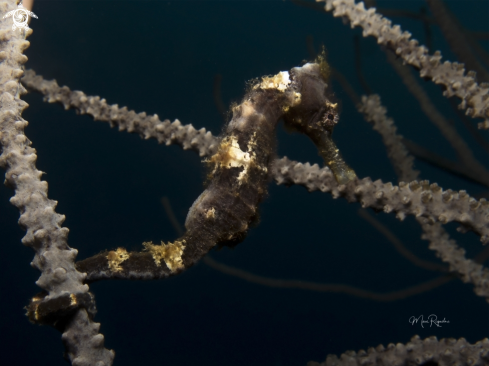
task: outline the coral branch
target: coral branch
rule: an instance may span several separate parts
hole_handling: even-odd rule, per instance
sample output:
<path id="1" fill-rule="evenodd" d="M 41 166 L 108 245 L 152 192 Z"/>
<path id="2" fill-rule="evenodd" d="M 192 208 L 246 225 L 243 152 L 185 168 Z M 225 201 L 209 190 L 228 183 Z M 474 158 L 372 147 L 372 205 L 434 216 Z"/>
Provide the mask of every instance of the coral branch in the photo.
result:
<path id="1" fill-rule="evenodd" d="M 367 352 L 361 349 L 358 353 L 354 351 L 349 351 L 338 357 L 334 355 L 329 355 L 324 363 L 309 362 L 307 366 L 344 366 L 377 365 L 392 365 L 431 364 L 441 366 L 455 365 L 466 366 L 485 366 L 489 361 L 489 341 L 487 338 L 472 345 L 463 338 L 457 339 L 442 339 L 438 341 L 436 337 L 431 337 L 421 340 L 418 336 L 414 336 L 406 345 L 400 343 L 396 344 L 389 344 L 386 348 L 381 345 L 375 348 L 369 348 Z"/>
<path id="2" fill-rule="evenodd" d="M 352 0 L 316 0 L 325 2 L 325 11 L 333 11 L 334 17 L 346 17 L 350 22 L 352 27 L 359 26 L 363 28 L 363 37 L 372 36 L 377 38 L 378 43 L 391 48 L 407 63 L 419 69 L 421 77 L 430 79 L 437 84 L 443 85 L 446 89 L 443 95 L 449 97 L 456 96 L 463 101 L 458 107 L 466 110 L 466 114 L 474 118 L 485 118 L 484 122 L 479 124 L 479 128 L 489 129 L 489 83 L 478 84 L 475 79 L 475 72 L 465 73 L 464 65 L 459 63 L 446 61 L 441 63 L 442 54 L 438 51 L 429 56 L 427 47 L 418 46 L 418 41 L 412 40 L 410 32 L 402 31 L 398 25 L 392 26 L 392 22 L 375 12 L 375 8 L 365 9 L 363 2 L 356 3 Z"/>
<path id="3" fill-rule="evenodd" d="M 23 132 L 28 123 L 20 115 L 27 105 L 19 96 L 26 91 L 20 83 L 20 78 L 23 74 L 23 64 L 28 60 L 22 53 L 30 44 L 24 39 L 33 31 L 14 30 L 10 29 L 9 19 L 0 21 L 1 56 L 0 73 L 0 141 L 2 148 L 0 159 L 0 166 L 6 170 L 5 184 L 15 190 L 15 194 L 9 201 L 21 211 L 19 225 L 28 232 L 22 240 L 23 244 L 32 248 L 36 253 L 31 265 L 42 273 L 36 284 L 47 292 L 31 309 L 35 321 L 44 322 L 37 309 L 47 302 L 53 306 L 64 303 L 60 299 L 69 298 L 68 306 L 76 302 L 76 297 L 88 293 L 88 286 L 84 282 L 86 275 L 75 270 L 74 261 L 78 251 L 70 248 L 67 243 L 68 229 L 60 226 L 66 217 L 55 212 L 57 202 L 49 199 L 47 195 L 47 183 L 41 180 L 42 172 L 36 169 L 35 163 L 37 159 L 36 152 Z M 114 353 L 103 348 L 104 336 L 98 333 L 98 324 L 92 322 L 84 308 L 75 305 L 67 314 L 58 309 L 59 315 L 52 324 L 60 327 L 72 364 L 79 366 L 100 365 L 111 366 Z M 0 2 L 0 14 L 5 14 L 10 10 L 15 8 L 15 1 Z M 84 338 L 84 344 L 80 344 L 80 338 Z M 68 321 L 66 327 L 59 325 Z"/>

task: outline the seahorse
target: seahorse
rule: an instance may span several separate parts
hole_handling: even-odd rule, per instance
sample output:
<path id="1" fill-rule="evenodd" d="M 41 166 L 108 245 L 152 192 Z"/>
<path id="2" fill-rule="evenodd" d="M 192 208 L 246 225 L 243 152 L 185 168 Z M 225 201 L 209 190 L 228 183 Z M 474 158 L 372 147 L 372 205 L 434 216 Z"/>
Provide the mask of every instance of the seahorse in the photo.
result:
<path id="1" fill-rule="evenodd" d="M 320 57 L 317 61 L 270 76 L 266 76 L 251 83 L 241 103 L 232 109 L 233 116 L 222 134 L 217 152 L 205 161 L 209 168 L 208 185 L 190 208 L 185 223 L 186 233 L 173 243 L 157 245 L 152 243 L 143 243 L 145 250 L 138 252 L 128 252 L 122 248 L 100 254 L 77 263 L 77 270 L 87 273 L 86 281 L 91 282 L 106 278 L 151 279 L 166 277 L 180 272 L 194 264 L 215 246 L 234 246 L 244 239 L 249 228 L 257 218 L 259 205 L 267 191 L 276 144 L 275 129 L 280 119 L 288 126 L 310 137 L 317 147 L 326 164 L 330 167 L 339 183 L 344 184 L 356 178 L 354 171 L 343 161 L 331 137 L 333 130 L 339 119 L 337 104 L 332 102 L 327 96 L 326 69 L 325 59 Z"/>

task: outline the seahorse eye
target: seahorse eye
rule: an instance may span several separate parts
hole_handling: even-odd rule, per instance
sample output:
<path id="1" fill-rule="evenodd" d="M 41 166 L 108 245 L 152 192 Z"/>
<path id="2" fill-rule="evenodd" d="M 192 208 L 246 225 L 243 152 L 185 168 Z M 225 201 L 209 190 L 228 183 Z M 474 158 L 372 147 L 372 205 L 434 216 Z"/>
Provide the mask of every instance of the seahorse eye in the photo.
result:
<path id="1" fill-rule="evenodd" d="M 329 118 L 327 119 L 334 120 L 334 115 L 332 114 L 328 114 L 327 118 L 328 117 Z"/>

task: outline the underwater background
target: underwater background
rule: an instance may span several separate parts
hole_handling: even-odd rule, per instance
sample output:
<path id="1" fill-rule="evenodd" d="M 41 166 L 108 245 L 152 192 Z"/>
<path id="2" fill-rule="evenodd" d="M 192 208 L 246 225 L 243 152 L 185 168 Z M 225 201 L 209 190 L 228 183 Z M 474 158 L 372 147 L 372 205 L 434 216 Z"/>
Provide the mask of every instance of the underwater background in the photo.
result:
<path id="1" fill-rule="evenodd" d="M 385 54 L 373 38 L 362 38 L 360 29 L 352 29 L 340 19 L 297 1 L 35 1 L 33 11 L 39 18 L 31 20 L 27 66 L 49 80 L 55 78 L 59 85 L 107 99 L 108 103 L 188 124 L 219 134 L 225 124 L 215 99 L 215 75 L 221 75 L 220 91 L 225 108 L 244 97 L 247 80 L 284 71 L 312 59 L 324 44 L 330 64 L 344 75 L 359 94 L 363 92 L 355 67 L 354 36 L 360 36 L 361 70 L 372 91 L 379 94 L 403 136 L 455 162 L 456 155 L 387 62 Z M 200 263 L 179 276 L 160 281 L 104 281 L 90 285 L 99 310 L 94 320 L 100 322 L 106 348 L 116 350 L 115 366 L 149 365 L 305 366 L 309 360 L 323 361 L 328 354 L 409 341 L 412 336 L 460 337 L 474 343 L 488 335 L 489 325 L 487 302 L 473 293 L 473 286 L 457 279 L 428 292 L 392 302 L 378 302 L 339 293 L 313 292 L 308 290 L 271 288 L 226 275 Z M 79 251 L 78 260 L 119 246 L 138 251 L 143 241 L 172 241 L 178 237 L 161 202 L 166 196 L 182 226 L 189 208 L 202 191 L 205 172 L 201 156 L 178 146 L 165 146 L 116 129 L 58 105 L 45 103 L 39 93 L 24 96 L 30 106 L 22 115 L 30 123 L 25 132 L 38 154 L 37 167 L 49 185 L 49 198 L 59 201 L 56 211 L 67 216 L 64 225 L 70 229 L 68 244 Z M 277 186 L 273 181 L 260 210 L 260 222 L 238 246 L 209 253 L 216 261 L 269 278 L 292 279 L 322 283 L 339 283 L 381 293 L 396 291 L 436 278 L 440 274 L 419 268 L 398 253 L 389 241 L 358 214 L 360 204 L 332 198 L 329 193 L 313 192 L 299 186 Z M 0 358 L 3 365 L 65 366 L 61 334 L 52 328 L 29 324 L 23 308 L 40 289 L 34 284 L 40 273 L 29 266 L 34 252 L 20 243 L 24 233 L 17 224 L 20 212 L 8 202 L 14 191 L 0 186 Z M 380 136 L 366 123 L 342 87 L 332 79 L 331 92 L 341 106 L 340 121 L 333 136 L 343 156 L 360 178 L 368 177 L 398 184 Z M 369 212 L 391 229 L 407 248 L 423 259 L 441 263 L 421 238 L 421 229 L 412 216 L 401 222 L 392 214 Z M 471 31 L 489 32 L 488 2 L 483 0 L 445 1 L 462 26 Z M 431 53 L 440 49 L 445 60 L 456 60 L 438 26 L 431 24 L 428 36 L 422 21 L 395 13 L 390 18 L 423 44 L 432 43 Z M 289 133 L 278 127 L 278 156 L 323 165 L 313 145 L 305 136 Z M 436 182 L 445 189 L 466 190 L 472 196 L 487 195 L 487 188 L 416 159 L 421 178 Z M 488 166 L 488 155 L 471 138 L 437 85 L 418 79 L 446 119 L 452 122 L 482 163 Z M 474 233 L 459 234 L 451 223 L 445 227 L 472 258 L 484 248 Z M 378 10 L 402 10 L 420 14 L 426 2 L 414 1 L 377 1 Z M 409 317 L 432 314 L 450 321 L 439 328 L 409 324 Z M 487 38 L 477 42 L 488 52 Z"/>

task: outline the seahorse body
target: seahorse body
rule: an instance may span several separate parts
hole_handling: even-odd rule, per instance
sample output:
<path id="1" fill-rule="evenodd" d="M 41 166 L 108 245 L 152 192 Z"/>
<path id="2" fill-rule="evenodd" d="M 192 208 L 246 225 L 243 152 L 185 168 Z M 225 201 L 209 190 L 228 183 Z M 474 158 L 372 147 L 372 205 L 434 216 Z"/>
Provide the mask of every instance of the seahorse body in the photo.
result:
<path id="1" fill-rule="evenodd" d="M 119 257 L 112 252 L 103 253 L 78 263 L 79 270 L 88 273 L 87 280 L 92 281 L 103 278 L 119 278 L 146 279 L 166 277 L 191 266 L 216 245 L 235 245 L 244 239 L 251 223 L 257 218 L 258 206 L 266 193 L 275 149 L 275 128 L 281 117 L 288 124 L 311 138 L 328 164 L 339 166 L 337 173 L 348 172 L 349 167 L 343 164 L 331 139 L 332 130 L 338 119 L 335 105 L 325 95 L 327 85 L 321 74 L 321 65 L 313 62 L 270 77 L 264 77 L 252 85 L 240 104 L 233 109 L 233 116 L 221 138 L 218 151 L 206 161 L 209 166 L 209 183 L 207 187 L 192 205 L 186 219 L 186 234 L 173 243 L 159 245 L 144 243 L 147 252 L 132 252 Z"/>

